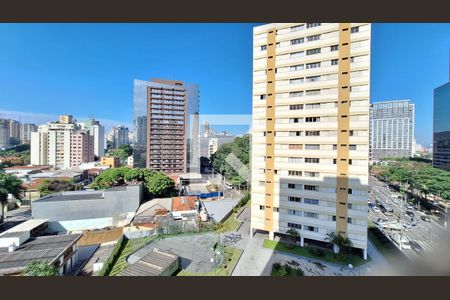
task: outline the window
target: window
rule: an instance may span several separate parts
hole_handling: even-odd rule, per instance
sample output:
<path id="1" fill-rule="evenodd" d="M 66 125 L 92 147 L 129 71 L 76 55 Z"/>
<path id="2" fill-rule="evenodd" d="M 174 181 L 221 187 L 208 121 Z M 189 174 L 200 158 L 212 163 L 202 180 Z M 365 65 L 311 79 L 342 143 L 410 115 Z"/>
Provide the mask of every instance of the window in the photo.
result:
<path id="1" fill-rule="evenodd" d="M 318 191 L 319 190 L 318 186 L 310 185 L 304 185 L 304 190 L 314 191 Z"/>
<path id="2" fill-rule="evenodd" d="M 319 158 L 305 158 L 305 163 L 319 163 Z"/>
<path id="3" fill-rule="evenodd" d="M 337 159 L 333 159 L 333 164 L 336 164 L 337 163 Z"/>
<path id="4" fill-rule="evenodd" d="M 303 57 L 304 55 L 304 51 L 297 51 L 299 52 L 294 52 L 290 53 L 290 58 Z"/>
<path id="5" fill-rule="evenodd" d="M 298 210 L 288 209 L 288 214 L 290 215 L 294 215 L 301 216 L 301 211 Z"/>
<path id="6" fill-rule="evenodd" d="M 330 47 L 330 51 L 338 51 L 338 45 L 334 45 Z"/>
<path id="7" fill-rule="evenodd" d="M 356 27 L 352 27 L 351 29 L 351 33 L 355 33 L 359 32 L 359 28 L 357 25 Z"/>
<path id="8" fill-rule="evenodd" d="M 299 71 L 304 69 L 304 65 L 302 64 L 300 65 L 290 66 L 290 71 Z"/>
<path id="9" fill-rule="evenodd" d="M 279 208 L 277 207 L 273 207 L 273 211 L 275 212 L 279 212 Z"/>
<path id="10" fill-rule="evenodd" d="M 334 221 L 336 221 L 336 216 L 334 214 L 332 217 L 333 222 Z"/>
<path id="11" fill-rule="evenodd" d="M 320 103 L 312 103 L 308 104 L 305 104 L 305 108 L 308 109 L 318 109 L 322 106 L 321 105 Z"/>
<path id="12" fill-rule="evenodd" d="M 354 135 L 354 131 L 352 130 L 349 131 L 349 136 L 353 136 Z"/>
<path id="13" fill-rule="evenodd" d="M 320 136 L 320 131 L 306 131 L 305 134 L 307 136 Z"/>
<path id="14" fill-rule="evenodd" d="M 350 224 L 352 224 L 352 218 L 347 218 L 347 222 Z"/>
<path id="15" fill-rule="evenodd" d="M 296 185 L 291 183 L 288 183 L 288 188 L 291 189 L 295 189 L 296 187 Z"/>
<path id="16" fill-rule="evenodd" d="M 289 97 L 301 97 L 303 95 L 303 91 L 297 91 L 295 92 L 291 92 L 289 93 Z"/>
<path id="17" fill-rule="evenodd" d="M 357 150 L 357 146 L 353 144 L 350 144 L 349 146 L 349 150 Z"/>
<path id="18" fill-rule="evenodd" d="M 316 89 L 312 90 L 307 90 L 305 94 L 308 95 L 319 95 L 321 94 L 321 90 L 319 89 Z"/>
<path id="19" fill-rule="evenodd" d="M 289 121 L 289 123 L 299 123 L 299 118 L 290 118 Z"/>
<path id="20" fill-rule="evenodd" d="M 316 27 L 321 25 L 321 23 L 306 23 L 306 28 L 311 28 Z"/>
<path id="21" fill-rule="evenodd" d="M 265 95 L 260 95 L 260 100 L 265 100 L 266 99 L 266 95 L 264 94 Z"/>
<path id="22" fill-rule="evenodd" d="M 319 205 L 319 200 L 315 199 L 308 198 L 304 198 L 304 203 L 307 204 L 315 205 Z"/>
<path id="23" fill-rule="evenodd" d="M 289 83 L 292 84 L 298 84 L 303 83 L 304 79 L 305 78 L 297 78 L 293 79 L 290 79 Z"/>
<path id="24" fill-rule="evenodd" d="M 293 202 L 301 202 L 301 198 L 300 197 L 296 197 L 290 196 L 288 197 L 288 201 Z"/>
<path id="25" fill-rule="evenodd" d="M 338 59 L 334 59 L 332 60 L 331 61 L 331 65 L 338 65 Z"/>
<path id="26" fill-rule="evenodd" d="M 320 62 L 313 62 L 315 63 L 310 63 L 306 64 L 306 69 L 319 68 L 320 66 Z"/>
<path id="27" fill-rule="evenodd" d="M 316 35 L 308 36 L 307 39 L 308 42 L 315 41 L 316 41 L 320 39 L 320 34 Z"/>
<path id="28" fill-rule="evenodd" d="M 320 117 L 306 117 L 305 120 L 307 122 L 320 122 Z"/>
<path id="29" fill-rule="evenodd" d="M 294 157 L 289 157 L 288 160 L 288 162 L 293 163 L 301 163 L 303 162 L 302 158 Z"/>
<path id="30" fill-rule="evenodd" d="M 289 177 L 290 176 L 302 176 L 302 171 L 290 170 L 288 172 Z"/>
<path id="31" fill-rule="evenodd" d="M 315 172 L 305 171 L 304 175 L 306 176 L 304 177 L 319 177 L 319 173 L 317 172 Z"/>
<path id="32" fill-rule="evenodd" d="M 306 230 L 316 232 L 318 232 L 318 227 L 310 226 L 306 226 Z"/>
<path id="33" fill-rule="evenodd" d="M 266 208 L 262 205 L 260 205 L 259 208 L 260 210 L 264 210 Z"/>
<path id="34" fill-rule="evenodd" d="M 296 39 L 290 40 L 290 44 L 293 45 L 300 44 L 304 42 L 304 38 L 298 38 Z"/>
<path id="35" fill-rule="evenodd" d="M 302 131 L 290 131 L 289 134 L 289 136 L 302 136 Z"/>
<path id="36" fill-rule="evenodd" d="M 349 159 L 349 165 L 352 165 L 352 159 Z"/>
<path id="37" fill-rule="evenodd" d="M 300 150 L 302 150 L 303 146 L 302 144 L 289 144 L 289 149 Z"/>
<path id="38" fill-rule="evenodd" d="M 304 217 L 313 218 L 318 218 L 319 216 L 319 214 L 318 213 L 308 212 L 305 211 L 304 213 Z"/>
<path id="39" fill-rule="evenodd" d="M 316 48 L 314 49 L 310 49 L 306 51 L 306 55 L 312 55 L 321 53 L 321 48 Z"/>
<path id="40" fill-rule="evenodd" d="M 290 105 L 289 108 L 291 110 L 299 110 L 303 109 L 303 104 L 299 104 L 297 105 Z"/>
<path id="41" fill-rule="evenodd" d="M 353 209 L 352 203 L 348 203 L 348 209 Z"/>
<path id="42" fill-rule="evenodd" d="M 306 144 L 305 146 L 305 150 L 320 150 L 320 144 Z"/>
<path id="43" fill-rule="evenodd" d="M 261 51 L 263 51 L 267 49 L 267 45 L 262 45 L 261 47 Z"/>
<path id="44" fill-rule="evenodd" d="M 321 76 L 319 75 L 315 76 L 310 76 L 306 77 L 306 82 L 316 82 L 320 81 Z"/>
<path id="45" fill-rule="evenodd" d="M 298 25 L 290 27 L 290 30 L 291 32 L 301 30 L 305 28 L 305 26 L 303 23 L 302 25 Z"/>
<path id="46" fill-rule="evenodd" d="M 353 192 L 353 190 L 349 188 L 348 190 L 348 194 L 352 194 Z"/>
<path id="47" fill-rule="evenodd" d="M 302 227 L 302 225 L 301 224 L 293 223 L 287 223 L 289 228 L 301 229 Z"/>

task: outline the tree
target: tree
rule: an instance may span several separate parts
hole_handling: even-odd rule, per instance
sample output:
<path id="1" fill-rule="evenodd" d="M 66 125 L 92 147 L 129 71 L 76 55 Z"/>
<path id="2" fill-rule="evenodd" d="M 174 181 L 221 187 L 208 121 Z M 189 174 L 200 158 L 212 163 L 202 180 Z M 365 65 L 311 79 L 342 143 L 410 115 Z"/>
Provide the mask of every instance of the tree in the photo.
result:
<path id="1" fill-rule="evenodd" d="M 286 234 L 290 236 L 294 244 L 296 243 L 300 236 L 299 232 L 293 228 L 290 228 L 290 229 L 286 231 Z"/>
<path id="2" fill-rule="evenodd" d="M 46 179 L 38 186 L 38 190 L 40 191 L 41 196 L 45 196 L 50 195 L 54 193 L 65 191 L 72 191 L 76 190 L 76 186 L 73 181 L 72 179 L 67 180 L 61 179 Z"/>
<path id="3" fill-rule="evenodd" d="M 0 194 L 1 210 L 1 214 L 0 223 L 3 223 L 4 219 L 4 208 L 8 201 L 8 195 L 10 194 L 17 199 L 22 199 L 23 195 L 22 181 L 15 176 L 10 174 L 0 173 Z"/>
<path id="4" fill-rule="evenodd" d="M 59 274 L 57 268 L 53 265 L 51 263 L 50 265 L 48 261 L 44 261 L 40 260 L 42 261 L 32 261 L 28 263 L 25 267 L 24 275 L 29 276 L 58 276 Z"/>
<path id="5" fill-rule="evenodd" d="M 341 250 L 348 251 L 353 245 L 351 241 L 351 240 L 346 237 L 341 235 L 340 233 L 336 234 L 335 232 L 330 232 L 325 239 L 327 241 L 333 246 L 333 251 L 335 254 L 339 254 Z"/>
<path id="6" fill-rule="evenodd" d="M 145 186 L 150 194 L 155 197 L 158 196 L 169 196 L 172 194 L 174 186 L 174 182 L 171 178 L 160 172 L 155 172 L 152 174 L 150 174 L 145 177 Z"/>
<path id="7" fill-rule="evenodd" d="M 133 148 L 129 145 L 122 145 L 117 149 L 111 149 L 107 152 L 107 156 L 118 157 L 122 165 L 126 163 L 127 158 L 133 154 Z"/>

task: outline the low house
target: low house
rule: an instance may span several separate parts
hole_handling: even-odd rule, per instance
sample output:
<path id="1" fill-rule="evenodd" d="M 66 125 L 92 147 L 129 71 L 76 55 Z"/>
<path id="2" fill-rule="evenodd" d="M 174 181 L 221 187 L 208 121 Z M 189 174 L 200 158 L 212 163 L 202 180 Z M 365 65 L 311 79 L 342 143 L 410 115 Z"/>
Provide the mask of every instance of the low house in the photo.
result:
<path id="1" fill-rule="evenodd" d="M 32 218 L 49 219 L 49 228 L 54 231 L 60 232 L 67 231 L 77 231 L 110 227 L 122 227 L 130 223 L 142 201 L 143 193 L 143 188 L 142 184 L 114 187 L 104 190 L 85 190 L 69 192 L 63 192 L 40 198 L 32 202 Z"/>
<path id="2" fill-rule="evenodd" d="M 77 264 L 78 258 L 78 248 L 77 241 L 81 238 L 82 234 L 56 235 L 42 236 L 41 234 L 47 229 L 47 220 L 37 219 L 32 219 L 18 225 L 0 234 L 0 275 L 20 275 L 24 270 L 28 263 L 34 261 L 46 261 L 56 267 L 60 275 L 66 274 Z"/>
<path id="3" fill-rule="evenodd" d="M 17 166 L 6 168 L 5 167 L 4 172 L 8 174 L 12 174 L 18 177 L 19 178 L 25 178 L 30 175 L 44 172 L 50 170 L 50 166 L 45 166 L 29 165 L 27 166 Z"/>
<path id="4" fill-rule="evenodd" d="M 157 198 L 146 202 L 141 205 L 137 211 L 133 220 L 133 225 L 154 224 L 160 218 L 166 217 L 170 215 L 172 210 L 172 198 Z"/>
<path id="5" fill-rule="evenodd" d="M 136 262 L 125 269 L 118 276 L 171 276 L 178 270 L 179 266 L 179 258 L 177 255 L 167 252 L 156 249 L 154 250 L 140 259 Z"/>
<path id="6" fill-rule="evenodd" d="M 172 200 L 172 214 L 175 219 L 197 216 L 198 211 L 199 213 L 198 204 L 198 197 L 196 196 L 182 196 L 180 197 L 173 197 Z"/>

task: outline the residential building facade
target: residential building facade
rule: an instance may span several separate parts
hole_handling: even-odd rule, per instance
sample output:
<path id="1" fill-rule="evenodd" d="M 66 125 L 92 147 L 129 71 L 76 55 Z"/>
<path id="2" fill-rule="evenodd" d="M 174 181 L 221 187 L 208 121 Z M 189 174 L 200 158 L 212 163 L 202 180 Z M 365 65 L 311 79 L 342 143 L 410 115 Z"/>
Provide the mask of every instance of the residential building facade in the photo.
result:
<path id="1" fill-rule="evenodd" d="M 113 127 L 112 131 L 113 135 L 113 148 L 117 148 L 116 149 L 123 145 L 128 145 L 129 143 L 128 134 L 129 136 L 129 131 L 127 127 L 120 125 L 119 126 Z"/>
<path id="2" fill-rule="evenodd" d="M 94 161 L 94 136 L 89 134 L 89 132 L 79 132 L 71 134 L 71 141 L 70 145 L 71 145 L 70 157 L 71 161 L 70 163 L 71 167 L 78 167 L 80 164 Z"/>
<path id="3" fill-rule="evenodd" d="M 199 169 L 199 146 L 198 137 L 199 89 L 197 84 L 186 84 L 182 81 L 158 79 L 151 79 L 150 81 L 134 80 L 134 92 L 133 133 L 134 165 L 139 167 L 143 166 L 166 173 L 175 173 L 194 172 Z"/>
<path id="4" fill-rule="evenodd" d="M 86 130 L 88 131 L 91 136 L 93 136 L 94 142 L 94 155 L 98 157 L 98 158 L 104 156 L 105 152 L 105 132 L 104 128 L 100 123 L 100 122 L 92 118 L 82 123 L 78 123 L 81 129 Z"/>
<path id="5" fill-rule="evenodd" d="M 414 154 L 415 141 L 414 136 L 414 128 L 415 106 L 408 100 L 398 100 L 394 101 L 389 101 L 377 102 L 370 105 L 370 150 L 369 154 L 371 162 L 389 158 L 412 157 Z"/>
<path id="6" fill-rule="evenodd" d="M 433 167 L 445 170 L 450 171 L 450 81 L 434 90 L 433 120 Z"/>
<path id="7" fill-rule="evenodd" d="M 25 144 L 30 144 L 31 142 L 31 133 L 37 131 L 37 126 L 34 124 L 26 123 L 22 125 L 21 132 L 21 142 Z"/>
<path id="8" fill-rule="evenodd" d="M 260 230 L 267 232 L 272 240 L 275 234 L 285 234 L 290 228 L 300 232 L 302 246 L 305 239 L 322 242 L 326 241 L 327 235 L 333 232 L 347 237 L 353 242 L 353 247 L 361 249 L 365 258 L 367 257 L 367 224 L 369 124 L 370 50 L 371 25 L 366 23 L 277 23 L 255 27 L 253 34 L 253 110 L 252 133 L 252 186 L 251 231 Z"/>

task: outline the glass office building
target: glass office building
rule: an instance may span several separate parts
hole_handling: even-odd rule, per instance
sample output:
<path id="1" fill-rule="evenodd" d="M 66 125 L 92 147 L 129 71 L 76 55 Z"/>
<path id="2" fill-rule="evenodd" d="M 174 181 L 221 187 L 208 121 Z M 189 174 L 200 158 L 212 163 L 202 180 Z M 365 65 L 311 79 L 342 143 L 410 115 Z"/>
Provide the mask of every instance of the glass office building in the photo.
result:
<path id="1" fill-rule="evenodd" d="M 450 171 L 450 81 L 434 90 L 433 124 L 433 167 L 445 170 Z"/>

